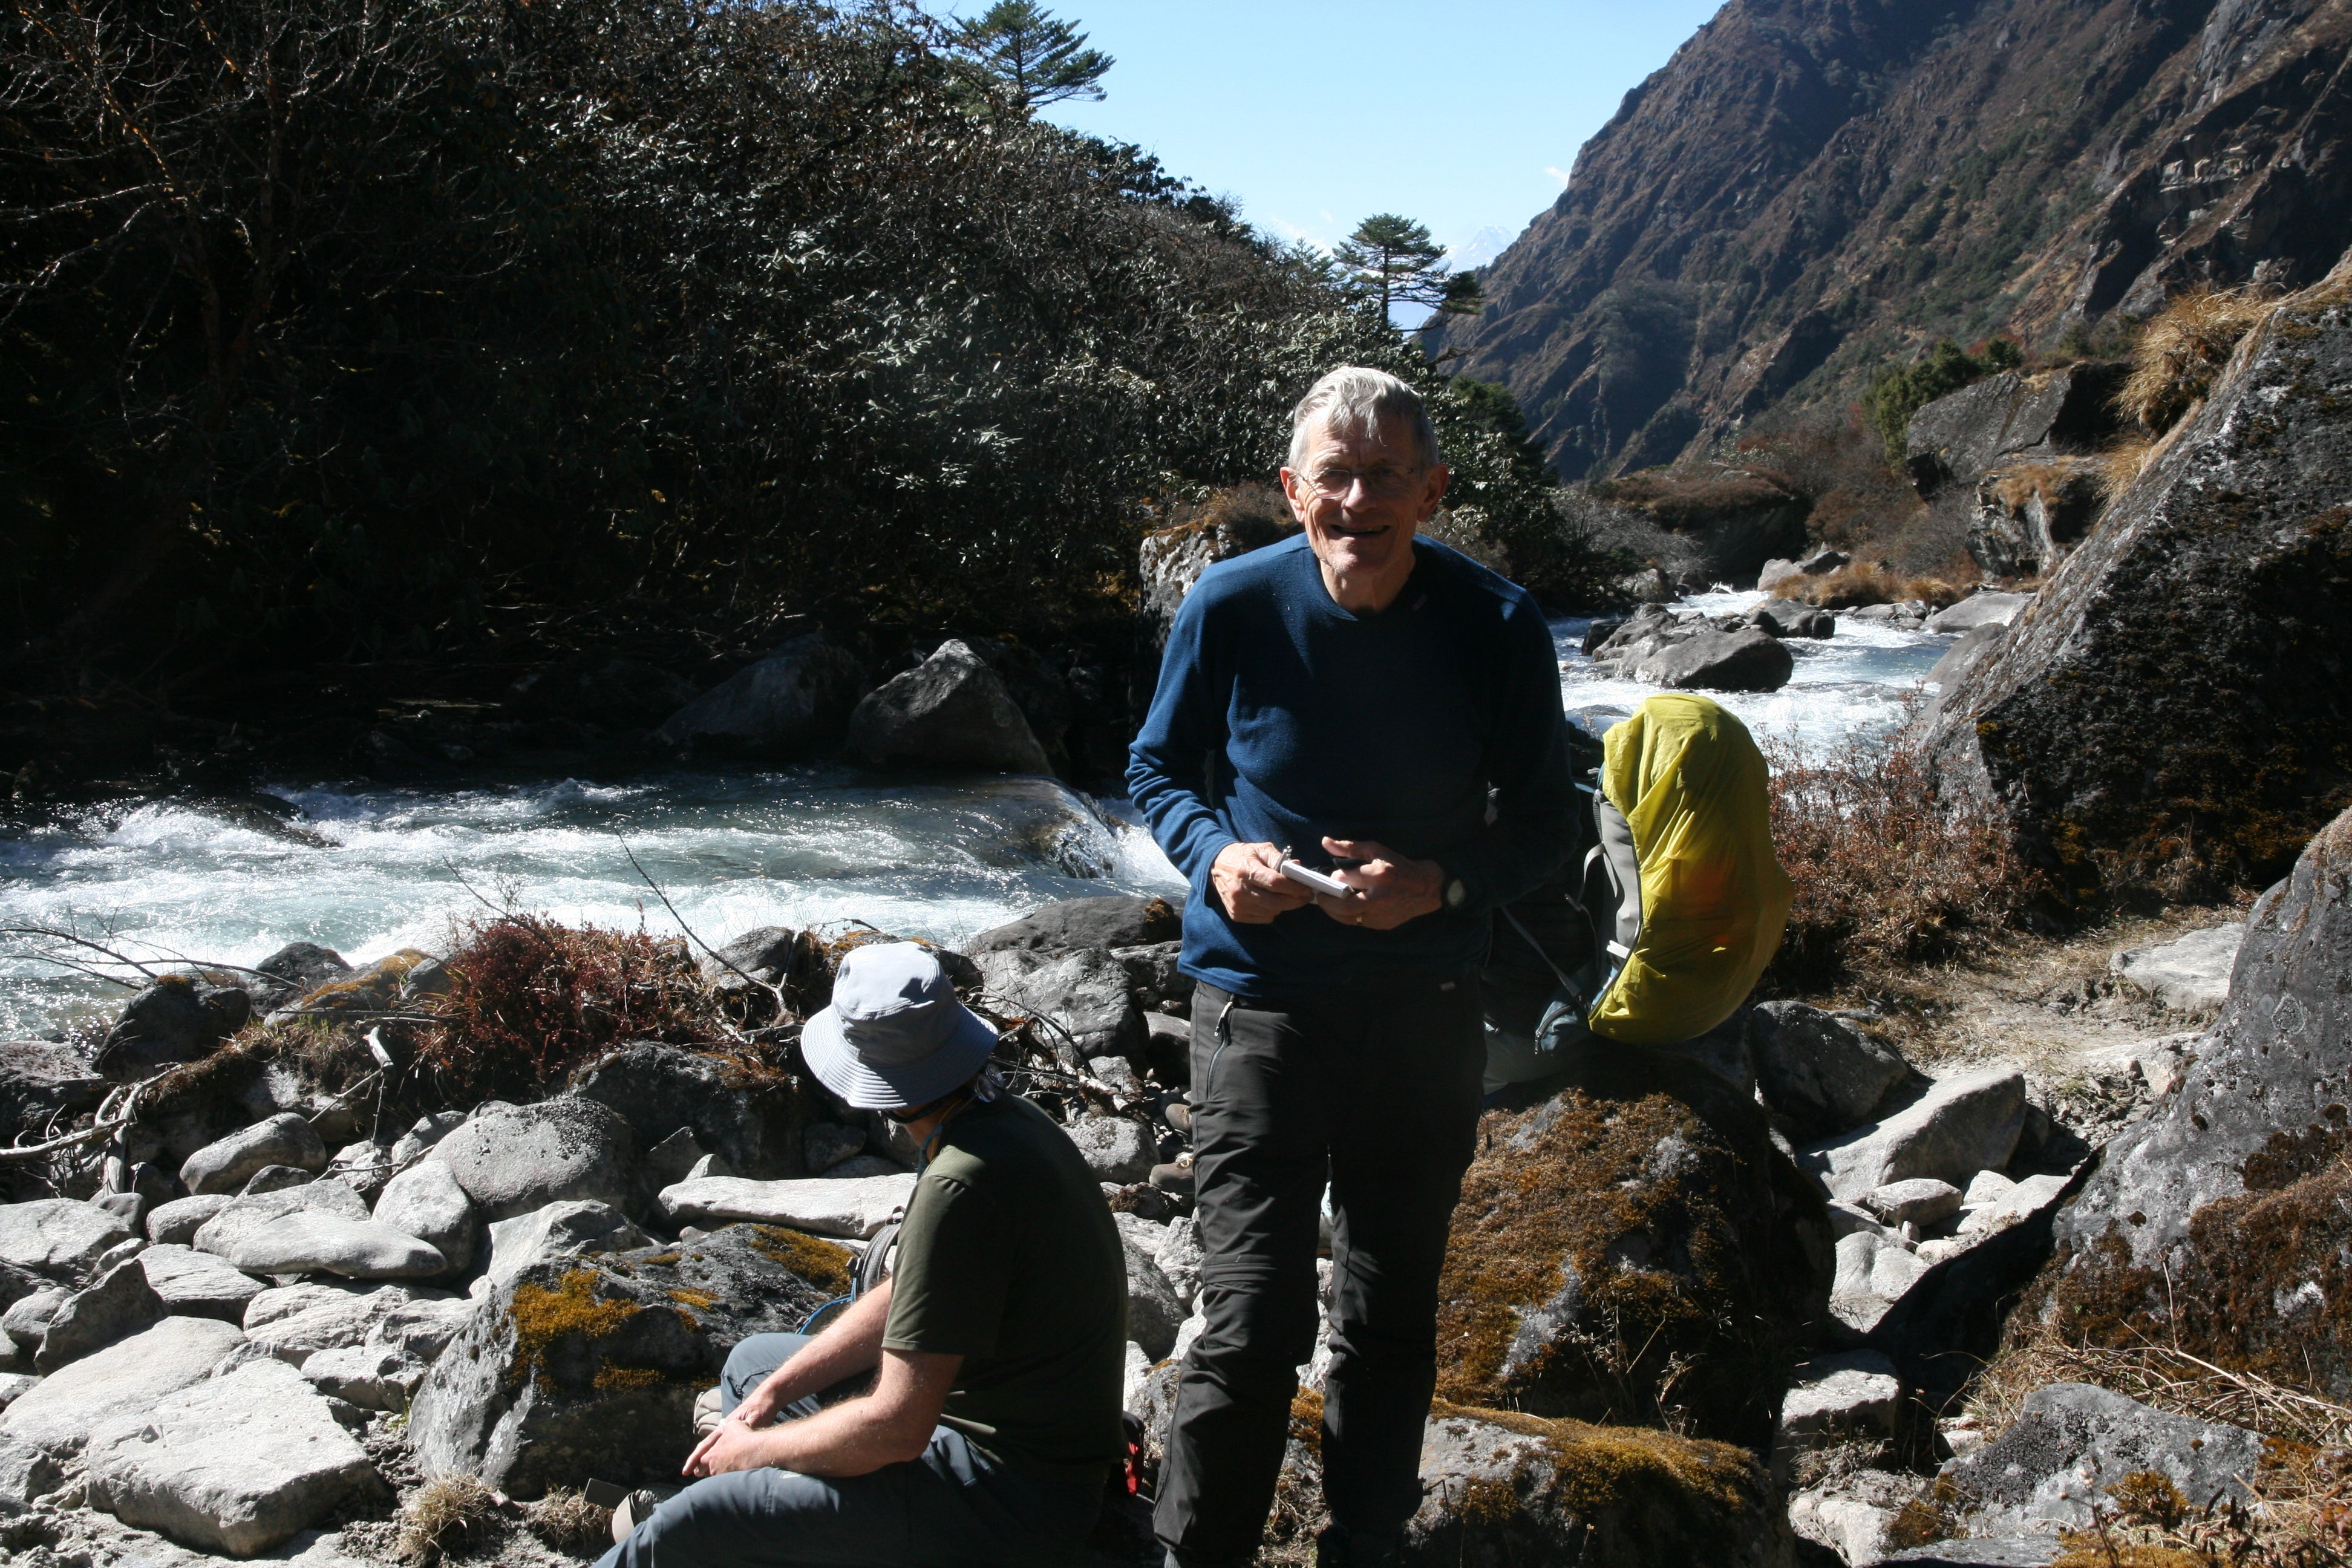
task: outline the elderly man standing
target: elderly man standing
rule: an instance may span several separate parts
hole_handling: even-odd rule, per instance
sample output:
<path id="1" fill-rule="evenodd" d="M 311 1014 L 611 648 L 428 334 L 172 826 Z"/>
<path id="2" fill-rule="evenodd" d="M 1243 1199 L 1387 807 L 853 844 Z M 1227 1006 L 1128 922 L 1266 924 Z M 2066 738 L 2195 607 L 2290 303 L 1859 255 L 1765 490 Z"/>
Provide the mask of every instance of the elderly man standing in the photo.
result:
<path id="1" fill-rule="evenodd" d="M 1439 505 L 1449 481 L 1423 400 L 1401 380 L 1349 366 L 1323 377 L 1297 405 L 1283 485 L 1304 535 L 1208 569 L 1177 615 L 1150 712 L 1130 751 L 1129 790 L 1163 847 L 1191 879 L 1181 966 L 1195 982 L 1191 1096 L 1207 1328 L 1186 1359 L 1155 1519 L 1171 1568 L 1216 1568 L 1252 1561 L 1272 1501 L 1299 1365 L 1313 1352 L 1318 1212 L 1328 1179 L 1334 1213 L 1332 1332 L 1321 1448 L 1331 1527 L 1318 1542 L 1319 1563 L 1360 1568 L 1387 1561 L 1419 1500 L 1418 1454 L 1433 1386 L 1436 1287 L 1450 1215 L 1473 1150 L 1485 1051 L 1477 984 L 1492 910 L 1538 885 L 1558 867 L 1570 837 L 1571 795 L 1552 643 L 1537 605 L 1522 589 L 1416 531 Z M 1345 892 L 1314 891 L 1282 869 L 1286 857 L 1336 877 Z"/>

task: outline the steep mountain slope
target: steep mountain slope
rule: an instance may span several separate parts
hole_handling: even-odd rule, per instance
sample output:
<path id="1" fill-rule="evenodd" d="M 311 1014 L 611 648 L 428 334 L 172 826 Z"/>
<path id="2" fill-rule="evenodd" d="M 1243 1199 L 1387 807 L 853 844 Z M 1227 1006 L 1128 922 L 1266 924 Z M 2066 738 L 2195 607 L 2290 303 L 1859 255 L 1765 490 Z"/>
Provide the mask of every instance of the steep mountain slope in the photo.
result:
<path id="1" fill-rule="evenodd" d="M 1486 272 L 1486 310 L 1433 331 L 1433 347 L 1460 355 L 1450 367 L 1510 386 L 1559 470 L 1572 478 L 1657 463 L 1712 442 L 1774 406 L 1852 395 L 1871 372 L 1944 332 L 1969 341 L 2000 330 L 2045 345 L 2117 316 L 2140 316 L 2194 281 L 2310 283 L 2352 243 L 2352 0 L 1731 0 L 1580 153 L 1569 188 Z"/>

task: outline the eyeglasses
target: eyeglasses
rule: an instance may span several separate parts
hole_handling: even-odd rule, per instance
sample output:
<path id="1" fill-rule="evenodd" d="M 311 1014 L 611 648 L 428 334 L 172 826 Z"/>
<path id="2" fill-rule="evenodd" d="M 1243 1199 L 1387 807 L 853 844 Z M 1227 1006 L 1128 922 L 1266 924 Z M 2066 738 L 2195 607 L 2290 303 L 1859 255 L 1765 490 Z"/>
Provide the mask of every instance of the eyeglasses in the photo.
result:
<path id="1" fill-rule="evenodd" d="M 1360 471 L 1340 468 L 1322 468 L 1300 476 L 1318 494 L 1333 499 L 1346 496 L 1360 481 L 1368 495 L 1381 499 L 1395 499 L 1410 492 L 1423 482 L 1425 469 L 1400 469 L 1384 466 Z"/>

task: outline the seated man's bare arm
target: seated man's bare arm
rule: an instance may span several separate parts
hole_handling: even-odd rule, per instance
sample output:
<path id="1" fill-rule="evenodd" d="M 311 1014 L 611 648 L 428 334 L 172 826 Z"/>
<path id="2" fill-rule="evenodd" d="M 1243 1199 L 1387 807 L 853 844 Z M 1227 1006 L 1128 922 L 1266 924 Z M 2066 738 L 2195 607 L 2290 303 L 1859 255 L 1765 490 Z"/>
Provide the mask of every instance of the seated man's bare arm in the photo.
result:
<path id="1" fill-rule="evenodd" d="M 853 1477 L 921 1457 L 964 1360 L 957 1354 L 883 1351 L 880 1373 L 873 1393 L 839 1403 L 811 1416 L 757 1430 L 730 1417 L 696 1449 L 684 1472 L 692 1478 L 770 1467 L 824 1477 Z"/>
<path id="2" fill-rule="evenodd" d="M 848 1378 L 873 1369 L 877 1363 L 891 1300 L 890 1281 L 887 1279 L 852 1303 L 831 1325 L 770 1374 L 758 1388 L 746 1396 L 728 1419 L 756 1429 L 772 1424 L 778 1412 L 797 1400 L 821 1394 Z"/>

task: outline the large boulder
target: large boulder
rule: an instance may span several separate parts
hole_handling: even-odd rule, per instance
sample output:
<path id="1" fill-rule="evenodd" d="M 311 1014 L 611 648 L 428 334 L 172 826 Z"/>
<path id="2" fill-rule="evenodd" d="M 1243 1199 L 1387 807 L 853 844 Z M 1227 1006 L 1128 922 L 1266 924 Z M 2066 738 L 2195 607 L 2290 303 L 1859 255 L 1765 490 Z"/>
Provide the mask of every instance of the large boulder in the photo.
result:
<path id="1" fill-rule="evenodd" d="M 136 1257 L 140 1268 L 168 1314 L 208 1317 L 240 1324 L 250 1301 L 268 1288 L 266 1280 L 246 1274 L 218 1257 L 181 1244 L 150 1245 Z"/>
<path id="2" fill-rule="evenodd" d="M 280 1165 L 315 1173 L 324 1168 L 330 1157 L 322 1141 L 305 1117 L 287 1111 L 214 1142 L 190 1155 L 181 1167 L 180 1179 L 191 1195 L 242 1192 L 249 1179 L 268 1166 Z"/>
<path id="3" fill-rule="evenodd" d="M 2200 411 L 2186 418 L 2041 591 L 2033 610 L 1944 692 L 1927 742 L 1942 784 L 1993 802 L 2063 899 L 2088 900 L 2118 875 L 2191 886 L 2204 872 L 2258 885 L 2283 874 L 2307 837 L 2352 801 L 2352 694 L 2342 628 L 2352 622 L 2352 535 L 2339 477 L 2352 463 L 2352 265 L 2341 265 L 2320 286 L 2282 300 L 2242 342 Z"/>
<path id="4" fill-rule="evenodd" d="M 1051 773 L 1051 764 L 1040 742 L 998 675 L 969 645 L 950 638 L 920 665 L 891 679 L 858 702 L 848 721 L 848 749 L 857 758 L 874 764 Z"/>
<path id="5" fill-rule="evenodd" d="M 2000 579 L 2041 577 L 2053 570 L 2095 525 L 2105 499 L 2107 458 L 2085 456 L 2023 460 L 1986 472 L 1979 482 L 1967 542 L 1969 553 L 1987 577 Z"/>
<path id="6" fill-rule="evenodd" d="M 481 1225 L 471 1200 L 445 1161 L 423 1160 L 390 1178 L 375 1200 L 372 1217 L 376 1224 L 427 1243 L 443 1256 L 449 1270 L 462 1272 L 473 1262 Z"/>
<path id="7" fill-rule="evenodd" d="M 355 1438 L 337 1422 L 329 1405 L 294 1369 L 264 1358 L 167 1394 L 145 1408 L 119 1415 L 94 1428 L 85 1451 L 87 1500 L 135 1527 L 154 1530 L 199 1551 L 250 1557 L 352 1505 L 388 1500 L 392 1492 Z"/>
<path id="8" fill-rule="evenodd" d="M 1148 1066 L 1147 1031 L 1126 964 L 1106 950 L 1095 947 L 1055 954 L 1010 946 L 983 952 L 974 959 L 986 991 L 1045 1021 L 1037 1035 L 1054 1050 L 1066 1071 L 1085 1072 L 1087 1060 L 1105 1054 L 1127 1058 L 1139 1073 Z"/>
<path id="9" fill-rule="evenodd" d="M 433 1145 L 426 1158 L 445 1163 L 486 1219 L 496 1223 L 564 1199 L 594 1199 L 628 1211 L 637 1206 L 634 1178 L 635 1140 L 628 1121 L 609 1107 L 592 1099 L 567 1095 L 525 1106 L 488 1101 L 464 1124 Z"/>
<path id="10" fill-rule="evenodd" d="M 1681 541 L 1691 555 L 1681 575 L 1702 584 L 1726 582 L 1743 586 L 1755 583 L 1769 560 L 1796 555 L 1806 548 L 1805 523 L 1812 503 L 1779 474 L 1709 463 L 1631 473 L 1591 487 L 1594 498 L 1636 511 Z"/>
<path id="11" fill-rule="evenodd" d="M 318 1209 L 298 1209 L 224 1237 L 213 1235 L 217 1219 L 197 1233 L 196 1245 L 249 1273 L 278 1275 L 326 1272 L 358 1279 L 424 1279 L 448 1273 L 450 1267 L 443 1253 L 427 1243 L 369 1220 L 354 1220 Z"/>
<path id="12" fill-rule="evenodd" d="M 593 1253 L 625 1252 L 647 1246 L 648 1238 L 624 1215 L 610 1205 L 592 1201 L 564 1201 L 489 1226 L 489 1252 L 484 1272 L 493 1286 L 507 1284 L 526 1268 L 541 1263 Z"/>
<path id="13" fill-rule="evenodd" d="M 1440 1396 L 1546 1415 L 1669 1422 L 1692 1434 L 1760 1447 L 1770 1437 L 1787 1371 L 1825 1317 L 1833 1259 L 1821 1197 L 1774 1147 L 1760 1110 L 1706 1068 L 1665 1054 L 1617 1047 L 1604 1059 L 1579 1066 L 1572 1087 L 1526 1112 L 1489 1112 L 1454 1217 L 1440 1289 Z"/>
<path id="14" fill-rule="evenodd" d="M 821 1103 L 802 1079 L 743 1057 L 714 1057 L 671 1046 L 642 1042 L 628 1045 L 578 1069 L 568 1087 L 570 1096 L 606 1107 L 627 1122 L 635 1148 L 649 1152 L 683 1129 L 705 1150 L 719 1154 L 735 1174 L 756 1179 L 791 1178 L 814 1173 L 803 1158 L 803 1130 L 821 1115 Z"/>
<path id="15" fill-rule="evenodd" d="M 0 1438 L 12 1439 L 62 1460 L 79 1453 L 98 1426 L 118 1415 L 142 1411 L 163 1397 L 207 1377 L 217 1363 L 245 1338 L 236 1327 L 206 1318 L 168 1317 L 153 1326 L 81 1360 L 43 1380 L 0 1412 Z"/>
<path id="16" fill-rule="evenodd" d="M 850 712 L 870 688 L 861 663 L 854 655 L 827 644 L 820 632 L 794 638 L 678 709 L 654 732 L 660 742 L 703 752 L 782 760 L 808 756 L 836 744 L 843 737 Z"/>
<path id="17" fill-rule="evenodd" d="M 1111 895 L 1052 902 L 1003 925 L 985 931 L 960 944 L 968 957 L 1007 949 L 1055 952 L 1090 948 L 1118 949 L 1160 944 L 1181 939 L 1181 900 L 1153 895 Z"/>
<path id="18" fill-rule="evenodd" d="M 2255 1502 L 2247 1484 L 2266 1459 L 2268 1441 L 2254 1432 L 2162 1412 L 2105 1389 L 2084 1384 L 2061 1384 L 2037 1389 L 2027 1397 L 2018 1420 L 1994 1440 L 1943 1466 L 1940 1479 L 1952 1483 L 1947 1491 L 1969 1500 L 1965 1519 L 1971 1535 L 2000 1537 L 2092 1529 L 2095 1508 L 2112 1508 L 2105 1489 L 2136 1475 L 2162 1475 L 2196 1508 L 2219 1500 L 2244 1507 Z"/>
<path id="19" fill-rule="evenodd" d="M 1952 484 L 1973 484 L 2003 458 L 2021 454 L 2045 458 L 2097 448 L 2118 428 L 2112 403 L 2128 367 L 2113 362 L 2085 362 L 2036 373 L 2001 372 L 1928 404 L 1913 415 L 1906 432 L 1906 466 L 1919 494 L 1926 499 Z"/>
<path id="20" fill-rule="evenodd" d="M 673 1224 L 706 1226 L 743 1222 L 785 1227 L 815 1235 L 858 1239 L 872 1236 L 911 1199 L 916 1179 L 910 1173 L 835 1180 L 819 1179 L 769 1181 L 713 1177 L 692 1179 L 661 1190 L 658 1205 Z"/>
<path id="21" fill-rule="evenodd" d="M 95 1060 L 99 1072 L 111 1081 L 127 1082 L 147 1078 L 163 1067 L 204 1058 L 249 1020 L 252 1011 L 251 997 L 238 985 L 201 976 L 166 974 L 152 982 L 134 996 L 102 1042 Z"/>
<path id="22" fill-rule="evenodd" d="M 0 1041 L 0 1145 L 18 1141 L 33 1142 L 56 1121 L 100 1108 L 109 1084 L 85 1059 L 67 1047 L 43 1041 Z"/>
<path id="23" fill-rule="evenodd" d="M 0 1263 L 55 1279 L 73 1279 L 132 1234 L 119 1216 L 93 1204 L 61 1197 L 0 1205 Z"/>
<path id="24" fill-rule="evenodd" d="M 2015 1150 L 2025 1121 L 2025 1084 L 2021 1074 L 2011 1068 L 1990 1068 L 1938 1080 L 1915 1102 L 1856 1131 L 1817 1142 L 1800 1152 L 1798 1164 L 1816 1176 L 1832 1197 L 1854 1202 L 1886 1184 L 1927 1176 L 1962 1186 L 1979 1170 L 2006 1166 Z"/>
<path id="25" fill-rule="evenodd" d="M 2219 1023 L 2195 1044 L 2195 1058 L 2176 1089 L 2112 1142 L 2076 1200 L 2059 1215 L 2047 1310 L 2071 1336 L 2120 1343 L 2119 1335 L 2145 1333 L 2223 1364 L 2352 1395 L 2352 1344 L 2340 1327 L 2352 1309 L 2352 1122 L 2344 1094 L 2352 1053 L 2352 812 L 2315 837 L 2286 882 L 2263 896 L 2249 918 Z"/>
<path id="26" fill-rule="evenodd" d="M 1209 566 L 1280 541 L 1297 529 L 1278 490 L 1269 489 L 1225 491 L 1202 513 L 1145 534 L 1138 550 L 1139 661 L 1147 667 L 1138 672 L 1147 681 L 1156 678 L 1158 660 L 1181 603 Z M 1139 694 L 1147 700 L 1151 693 L 1147 684 Z"/>
<path id="27" fill-rule="evenodd" d="M 815 1308 L 846 1289 L 850 1258 L 845 1248 L 765 1226 L 738 1226 L 674 1249 L 536 1264 L 489 1294 L 417 1387 L 407 1426 L 418 1466 L 429 1478 L 467 1474 L 520 1499 L 591 1476 L 625 1484 L 671 1482 L 693 1441 L 690 1418 L 695 1396 L 716 1379 L 729 1348 L 751 1333 L 797 1328 Z"/>
<path id="28" fill-rule="evenodd" d="M 1710 689 L 1769 691 L 1783 686 L 1793 673 L 1794 658 L 1780 638 L 1742 622 L 1721 624 L 1705 616 L 1670 611 L 1659 605 L 1646 604 L 1591 647 L 1591 655 L 1598 668 L 1621 678 L 1673 689 Z"/>
<path id="29" fill-rule="evenodd" d="M 2169 1011 L 2195 1016 L 2217 1014 L 2230 995 L 2231 974 L 2246 930 L 2243 922 L 2231 922 L 2191 932 L 2172 942 L 2118 952 L 2110 961 L 2109 972 L 2125 988 L 2147 996 Z"/>
<path id="30" fill-rule="evenodd" d="M 240 977 L 252 998 L 255 1009 L 265 1014 L 352 973 L 352 966 L 333 950 L 306 941 L 287 943 L 254 966 L 254 971 Z"/>
<path id="31" fill-rule="evenodd" d="M 1788 1122 L 1794 1135 L 1810 1141 L 1854 1128 L 1870 1121 L 1891 1090 L 1906 1079 L 1909 1069 L 1898 1053 L 1864 1034 L 1846 1018 L 1799 1002 L 1766 1002 L 1752 1008 L 1745 1024 L 1748 1054 L 1763 1101 Z"/>
<path id="32" fill-rule="evenodd" d="M 386 1338 L 404 1348 L 415 1342 L 428 1347 L 446 1342 L 472 1310 L 472 1302 L 446 1292 L 392 1283 L 301 1282 L 264 1290 L 248 1303 L 241 1324 L 252 1347 L 302 1371 L 316 1353 L 358 1347 Z"/>
<path id="33" fill-rule="evenodd" d="M 1979 592 L 1929 616 L 1923 629 L 1938 635 L 1964 633 L 1989 626 L 2008 626 L 2034 601 L 2034 595 L 2027 593 L 2008 593 L 1986 589 Z"/>
<path id="34" fill-rule="evenodd" d="M 148 1328 L 168 1316 L 165 1303 L 148 1280 L 139 1259 L 135 1257 L 110 1266 L 87 1288 L 70 1296 L 50 1319 L 35 1358 L 34 1370 L 45 1376 Z"/>

